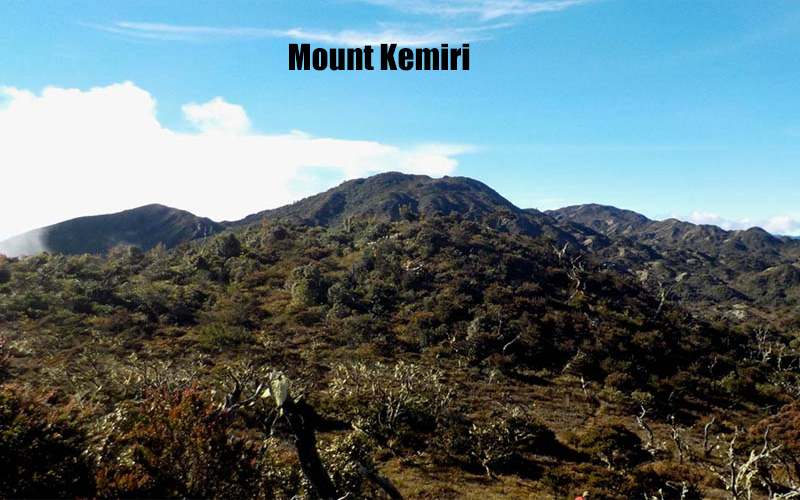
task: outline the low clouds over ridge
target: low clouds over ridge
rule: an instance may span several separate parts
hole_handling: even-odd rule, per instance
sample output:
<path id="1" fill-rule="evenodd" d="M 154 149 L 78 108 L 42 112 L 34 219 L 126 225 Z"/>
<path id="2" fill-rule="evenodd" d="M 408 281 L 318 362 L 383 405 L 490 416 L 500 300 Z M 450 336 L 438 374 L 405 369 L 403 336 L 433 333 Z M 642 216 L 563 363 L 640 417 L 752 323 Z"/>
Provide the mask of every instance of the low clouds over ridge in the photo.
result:
<path id="1" fill-rule="evenodd" d="M 750 218 L 745 218 L 734 220 L 728 219 L 714 212 L 700 211 L 695 211 L 687 216 L 677 218 L 698 224 L 708 224 L 718 226 L 727 230 L 742 230 L 754 227 L 760 227 L 771 233 L 781 235 L 800 236 L 800 214 L 793 214 L 779 215 L 762 219 Z"/>
<path id="2" fill-rule="evenodd" d="M 3 139 L 0 162 L 4 167 L 4 194 L 0 199 L 0 209 L 5 214 L 0 225 L 0 240 L 24 231 L 82 215 L 112 212 L 152 203 L 163 203 L 218 220 L 232 220 L 315 193 L 320 186 L 302 182 L 311 175 L 329 183 L 385 171 L 398 171 L 439 176 L 453 173 L 457 166 L 456 155 L 472 150 L 467 144 L 421 144 L 403 147 L 372 141 L 317 137 L 299 131 L 277 136 L 255 131 L 244 108 L 218 97 L 204 103 L 190 103 L 182 107 L 185 120 L 196 132 L 182 133 L 163 126 L 156 116 L 156 101 L 150 93 L 130 82 L 84 90 L 49 87 L 38 93 L 11 87 L 0 88 L 0 135 Z"/>

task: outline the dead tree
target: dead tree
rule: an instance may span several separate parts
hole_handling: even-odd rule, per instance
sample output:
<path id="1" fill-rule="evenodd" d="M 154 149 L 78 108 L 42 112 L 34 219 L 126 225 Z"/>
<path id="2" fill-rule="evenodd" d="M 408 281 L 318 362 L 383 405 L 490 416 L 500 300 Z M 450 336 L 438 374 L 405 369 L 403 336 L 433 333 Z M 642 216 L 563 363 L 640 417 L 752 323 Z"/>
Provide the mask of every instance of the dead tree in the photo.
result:
<path id="1" fill-rule="evenodd" d="M 759 327 L 754 330 L 755 350 L 752 357 L 765 364 L 769 362 L 773 353 L 774 343 L 771 342 L 769 329 L 764 327 Z"/>
<path id="2" fill-rule="evenodd" d="M 235 385 L 226 395 L 220 411 L 230 414 L 242 408 L 251 406 L 260 399 L 272 398 L 279 412 L 279 416 L 284 417 L 293 436 L 295 447 L 302 471 L 309 483 L 313 495 L 321 500 L 335 500 L 345 498 L 338 492 L 322 462 L 318 452 L 314 424 L 316 420 L 312 410 L 306 405 L 297 403 L 289 394 L 289 379 L 281 373 L 271 373 L 268 383 L 261 383 L 244 399 L 243 394 L 249 373 L 242 377 L 230 370 L 228 375 Z"/>
<path id="3" fill-rule="evenodd" d="M 703 451 L 704 457 L 708 458 L 711 452 L 712 448 L 710 444 L 709 432 L 711 428 L 715 423 L 716 417 L 712 417 L 710 421 L 704 425 L 703 436 Z"/>
<path id="4" fill-rule="evenodd" d="M 561 248 L 560 248 L 553 244 L 553 248 L 554 252 L 560 261 L 563 261 L 566 255 L 569 245 L 569 243 L 565 243 L 563 247 Z"/>
<path id="5" fill-rule="evenodd" d="M 297 454 L 300 461 L 302 471 L 308 480 L 317 496 L 323 500 L 333 500 L 341 497 L 323 464 L 317 450 L 315 431 L 311 423 L 313 419 L 309 413 L 308 408 L 298 404 L 288 395 L 279 407 L 283 412 L 290 429 L 294 437 Z"/>
<path id="6" fill-rule="evenodd" d="M 659 304 L 654 314 L 654 318 L 658 318 L 670 295 L 674 287 L 674 285 L 667 288 L 662 281 L 658 281 L 659 293 Z"/>
<path id="7" fill-rule="evenodd" d="M 640 407 L 642 411 L 636 418 L 637 423 L 640 429 L 641 429 L 645 432 L 647 436 L 647 440 L 644 445 L 645 450 L 651 453 L 655 453 L 656 449 L 654 445 L 654 439 L 655 441 L 654 433 L 651 427 L 646 423 L 645 418 L 647 411 L 643 405 Z"/>
<path id="8" fill-rule="evenodd" d="M 567 270 L 567 276 L 572 283 L 574 288 L 574 290 L 567 301 L 568 302 L 578 295 L 583 295 L 585 291 L 586 286 L 582 276 L 584 272 L 584 265 L 582 261 L 582 256 L 579 255 L 570 259 L 570 266 Z"/>
<path id="9" fill-rule="evenodd" d="M 670 434 L 672 439 L 675 444 L 678 455 L 679 463 L 683 465 L 685 453 L 689 450 L 683 437 L 683 434 L 685 430 L 677 425 L 674 415 L 670 415 L 669 419 L 670 425 Z"/>
<path id="10" fill-rule="evenodd" d="M 800 498 L 800 488 L 796 487 L 791 487 L 793 488 L 789 491 L 781 493 L 772 493 L 769 498 L 769 500 L 787 500 Z"/>
<path id="11" fill-rule="evenodd" d="M 242 398 L 246 381 L 230 371 L 230 376 L 234 382 L 234 388 L 227 394 L 221 410 L 227 413 L 255 404 L 256 400 L 272 398 L 279 413 L 278 417 L 284 418 L 294 439 L 295 447 L 302 471 L 311 486 L 312 494 L 321 500 L 342 500 L 350 495 L 342 496 L 331 479 L 319 455 L 315 431 L 316 414 L 311 407 L 302 401 L 295 401 L 290 394 L 290 383 L 288 378 L 281 373 L 274 372 L 270 374 L 268 383 L 260 383 L 247 398 Z M 376 472 L 372 471 L 358 461 L 355 466 L 359 472 L 383 490 L 393 500 L 402 500 L 402 495 L 390 481 Z"/>
<path id="12" fill-rule="evenodd" d="M 714 468 L 711 469 L 722 481 L 730 495 L 731 500 L 753 500 L 753 484 L 759 472 L 759 466 L 769 458 L 781 446 L 770 446 L 768 439 L 769 427 L 764 436 L 764 444 L 760 450 L 751 450 L 747 459 L 742 460 L 736 455 L 735 448 L 738 431 L 734 433 L 728 444 L 728 448 L 722 469 L 718 470 Z"/>
<path id="13" fill-rule="evenodd" d="M 585 353 L 583 353 L 582 348 L 578 348 L 576 354 L 566 363 L 561 372 L 563 374 L 568 372 L 575 364 L 579 362 L 585 357 Z"/>

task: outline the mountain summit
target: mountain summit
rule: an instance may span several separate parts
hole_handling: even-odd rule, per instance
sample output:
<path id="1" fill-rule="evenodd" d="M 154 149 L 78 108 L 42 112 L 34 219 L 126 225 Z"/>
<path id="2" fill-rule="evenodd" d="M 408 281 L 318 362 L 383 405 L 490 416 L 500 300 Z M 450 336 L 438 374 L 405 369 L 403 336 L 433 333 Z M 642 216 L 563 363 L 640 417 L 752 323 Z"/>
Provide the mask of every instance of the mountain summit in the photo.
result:
<path id="1" fill-rule="evenodd" d="M 652 287 L 668 287 L 671 293 L 699 304 L 715 302 L 720 299 L 755 301 L 786 293 L 790 300 L 800 300 L 800 290 L 794 291 L 795 266 L 800 257 L 800 242 L 789 238 L 778 238 L 757 227 L 743 231 L 727 231 L 715 226 L 694 224 L 673 219 L 655 221 L 635 212 L 598 204 L 576 205 L 546 212 L 519 208 L 482 182 L 464 177 L 432 177 L 391 172 L 348 181 L 326 191 L 285 206 L 256 213 L 237 221 L 217 222 L 180 210 L 160 205 L 150 205 L 114 214 L 78 218 L 32 231 L 0 243 L 0 254 L 17 255 L 48 251 L 70 254 L 103 253 L 120 244 L 136 246 L 146 250 L 160 244 L 170 247 L 228 230 L 237 231 L 265 220 L 282 220 L 303 225 L 333 227 L 352 219 L 373 218 L 395 221 L 440 215 L 479 222 L 497 230 L 551 240 L 561 248 L 565 245 L 583 252 L 620 273 L 634 275 Z"/>
<path id="2" fill-rule="evenodd" d="M 282 219 L 309 225 L 330 226 L 340 224 L 349 218 L 374 217 L 396 220 L 404 218 L 434 215 L 454 215 L 467 220 L 481 221 L 494 218 L 489 222 L 510 231 L 531 236 L 547 235 L 557 239 L 572 239 L 570 235 L 559 228 L 555 219 L 539 211 L 520 209 L 482 182 L 467 177 L 453 177 L 433 178 L 422 175 L 410 175 L 394 172 L 389 172 L 361 179 L 347 181 L 336 187 L 286 206 L 253 214 L 240 221 L 228 223 L 232 226 L 240 226 L 254 223 L 264 218 L 276 220 Z"/>
<path id="3" fill-rule="evenodd" d="M 286 206 L 253 214 L 233 224 L 238 225 L 254 222 L 266 217 L 272 219 L 287 219 L 312 225 L 328 226 L 338 224 L 350 217 L 388 217 L 393 220 L 398 220 L 406 214 L 428 215 L 435 213 L 445 215 L 456 213 L 467 219 L 480 219 L 502 210 L 521 214 L 519 209 L 488 186 L 479 181 L 464 177 L 445 177 L 437 179 L 422 175 L 410 175 L 394 172 L 389 172 L 361 179 L 347 181 L 329 190 Z"/>
<path id="4" fill-rule="evenodd" d="M 196 216 L 188 212 L 160 205 L 150 205 L 114 214 L 78 218 L 22 234 L 0 244 L 0 252 L 17 255 L 47 251 L 71 254 L 103 253 L 119 243 L 148 249 L 160 243 L 168 247 L 214 234 L 229 228 L 237 228 L 259 223 L 264 219 L 289 221 L 306 225 L 329 226 L 340 224 L 350 218 L 373 217 L 394 220 L 432 215 L 454 215 L 469 220 L 481 221 L 495 217 L 490 223 L 509 231 L 531 236 L 548 235 L 556 239 L 569 240 L 573 237 L 560 229 L 555 218 L 535 210 L 521 210 L 488 186 L 476 180 L 464 177 L 445 177 L 437 179 L 421 175 L 409 175 L 393 172 L 349 181 L 324 192 L 285 206 L 256 213 L 237 221 L 217 222 Z"/>

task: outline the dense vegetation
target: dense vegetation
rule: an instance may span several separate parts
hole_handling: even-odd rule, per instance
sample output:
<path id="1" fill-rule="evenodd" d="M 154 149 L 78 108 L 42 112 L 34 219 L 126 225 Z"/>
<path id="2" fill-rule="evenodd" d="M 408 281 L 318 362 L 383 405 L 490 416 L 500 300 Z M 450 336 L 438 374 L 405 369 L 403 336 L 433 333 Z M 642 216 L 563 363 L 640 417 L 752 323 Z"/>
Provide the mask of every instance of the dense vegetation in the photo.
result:
<path id="1" fill-rule="evenodd" d="M 393 217 L 351 216 L 325 227 L 268 219 L 169 249 L 116 246 L 105 255 L 43 254 L 0 261 L 0 497 L 116 497 L 317 498 L 298 454 L 297 431 L 290 418 L 295 410 L 316 433 L 315 447 L 336 491 L 351 498 L 464 499 L 521 498 L 567 498 L 588 489 L 594 498 L 794 498 L 800 483 L 800 317 L 779 316 L 782 298 L 764 303 L 763 314 L 734 318 L 702 310 L 565 242 L 561 233 L 522 234 L 500 219 L 514 214 L 434 215 L 406 207 Z M 282 406 L 276 382 L 288 379 L 291 408 Z"/>

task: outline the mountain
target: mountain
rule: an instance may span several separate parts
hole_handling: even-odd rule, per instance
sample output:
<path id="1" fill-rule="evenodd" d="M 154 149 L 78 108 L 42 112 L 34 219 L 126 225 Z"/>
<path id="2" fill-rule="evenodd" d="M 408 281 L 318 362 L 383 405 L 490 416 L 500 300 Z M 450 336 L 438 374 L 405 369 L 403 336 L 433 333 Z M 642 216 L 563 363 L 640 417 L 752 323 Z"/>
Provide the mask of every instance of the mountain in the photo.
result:
<path id="1" fill-rule="evenodd" d="M 558 220 L 575 222 L 607 236 L 616 236 L 632 234 L 651 222 L 647 217 L 632 211 L 619 209 L 615 207 L 596 204 L 587 204 L 567 207 L 556 210 L 545 212 Z"/>
<path id="2" fill-rule="evenodd" d="M 197 217 L 189 212 L 156 204 L 145 206 L 112 214 L 77 218 L 22 234 L 0 243 L 0 253 L 11 255 L 27 254 L 45 251 L 69 254 L 96 253 L 104 253 L 114 246 L 123 244 L 136 246 L 146 250 L 160 244 L 170 248 L 180 243 L 212 235 L 224 230 L 224 226 L 209 219 Z"/>
<path id="3" fill-rule="evenodd" d="M 731 231 L 673 220 L 654 221 L 634 212 L 598 205 L 570 207 L 548 213 L 519 209 L 483 184 L 467 179 L 388 174 L 347 183 L 292 205 L 223 225 L 157 204 L 111 215 L 76 219 L 25 235 L 28 240 L 72 252 L 100 252 L 118 243 L 174 246 L 169 252 L 112 251 L 92 257 L 46 253 L 26 258 L 0 258 L 0 471 L 0 498 L 165 498 L 308 498 L 307 484 L 329 474 L 334 498 L 430 500 L 532 498 L 560 498 L 590 488 L 593 500 L 628 498 L 731 498 L 718 471 L 748 468 L 754 484 L 770 487 L 747 497 L 766 500 L 800 485 L 798 423 L 800 387 L 800 243 L 759 230 Z"/>
<path id="4" fill-rule="evenodd" d="M 114 214 L 79 218 L 23 234 L 0 244 L 0 253 L 14 255 L 34 253 L 44 250 L 69 254 L 104 253 L 115 245 L 126 244 L 148 249 L 160 243 L 169 248 L 226 230 L 241 231 L 260 224 L 262 220 L 281 220 L 302 225 L 335 228 L 354 220 L 415 220 L 436 215 L 481 223 L 492 229 L 546 240 L 559 247 L 582 252 L 609 271 L 636 277 L 647 287 L 684 302 L 692 309 L 714 309 L 723 314 L 743 304 L 771 307 L 777 303 L 800 306 L 800 290 L 795 282 L 796 265 L 800 258 L 800 241 L 786 237 L 776 237 L 759 228 L 737 231 L 727 231 L 713 225 L 700 225 L 673 219 L 655 221 L 635 212 L 598 204 L 576 205 L 546 212 L 519 208 L 482 182 L 464 177 L 435 178 L 391 172 L 345 182 L 329 190 L 285 206 L 256 213 L 237 221 L 219 223 L 179 210 L 159 205 L 151 205 Z"/>
<path id="5" fill-rule="evenodd" d="M 308 225 L 332 227 L 343 223 L 348 219 L 369 217 L 385 218 L 394 221 L 409 217 L 413 218 L 435 214 L 448 216 L 454 213 L 465 220 L 484 221 L 509 231 L 530 236 L 547 235 L 555 239 L 572 240 L 570 234 L 562 230 L 553 218 L 537 210 L 521 210 L 484 183 L 465 177 L 445 177 L 437 179 L 422 175 L 408 175 L 390 171 L 363 179 L 350 180 L 334 188 L 286 206 L 253 214 L 240 221 L 227 223 L 232 226 L 242 226 L 255 223 L 265 218 L 274 220 L 282 219 Z"/>
<path id="6" fill-rule="evenodd" d="M 455 212 L 468 219 L 482 218 L 499 210 L 519 212 L 518 208 L 486 185 L 478 181 L 462 177 L 447 177 L 436 179 L 421 175 L 408 175 L 393 172 L 380 174 L 366 178 L 347 181 L 336 187 L 286 206 L 253 214 L 233 224 L 238 225 L 254 222 L 264 217 L 275 219 L 288 219 L 311 225 L 330 226 L 341 224 L 346 218 L 386 216 L 395 221 L 403 218 L 405 212 L 420 214 L 440 213 L 446 215 Z"/>
<path id="7" fill-rule="evenodd" d="M 800 287 L 795 280 L 796 264 L 800 256 L 800 242 L 787 238 L 779 238 L 757 227 L 745 230 L 727 231 L 712 225 L 700 225 L 674 219 L 655 221 L 637 213 L 608 206 L 590 204 L 567 207 L 545 212 L 562 223 L 569 222 L 591 228 L 609 238 L 610 244 L 591 249 L 593 256 L 618 271 L 634 275 L 652 287 L 667 290 L 674 296 L 683 300 L 692 308 L 704 308 L 746 303 L 764 304 L 787 303 L 800 305 Z"/>
<path id="8" fill-rule="evenodd" d="M 313 226 L 335 226 L 355 218 L 375 218 L 395 221 L 403 218 L 433 215 L 455 215 L 466 220 L 483 221 L 495 228 L 529 236 L 546 236 L 557 241 L 574 241 L 572 234 L 562 229 L 554 218 L 535 210 L 521 210 L 482 182 L 463 177 L 447 177 L 436 179 L 420 175 L 409 175 L 393 172 L 349 181 L 322 193 L 301 200 L 293 204 L 256 213 L 237 221 L 217 222 L 196 216 L 188 212 L 159 205 L 150 205 L 114 214 L 79 218 L 31 231 L 0 243 L 0 254 L 17 255 L 49 251 L 69 254 L 104 253 L 117 244 L 126 244 L 148 249 L 160 243 L 170 248 L 182 242 L 194 240 L 231 228 L 241 228 L 260 223 L 263 219 L 282 220 Z M 579 234 L 580 230 L 573 228 L 572 233 Z"/>
<path id="9" fill-rule="evenodd" d="M 671 218 L 660 221 L 655 221 L 635 212 L 614 207 L 593 204 L 566 207 L 545 212 L 558 220 L 576 222 L 608 236 L 624 236 L 638 242 L 674 248 L 700 250 L 711 254 L 715 254 L 729 250 L 740 250 L 746 252 L 758 252 L 765 251 L 777 257 L 777 249 L 782 243 L 781 239 L 772 235 L 760 228 L 756 227 L 740 231 L 727 231 L 712 225 L 700 225 Z"/>

